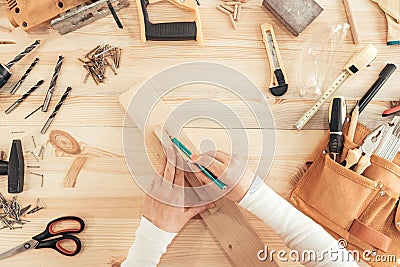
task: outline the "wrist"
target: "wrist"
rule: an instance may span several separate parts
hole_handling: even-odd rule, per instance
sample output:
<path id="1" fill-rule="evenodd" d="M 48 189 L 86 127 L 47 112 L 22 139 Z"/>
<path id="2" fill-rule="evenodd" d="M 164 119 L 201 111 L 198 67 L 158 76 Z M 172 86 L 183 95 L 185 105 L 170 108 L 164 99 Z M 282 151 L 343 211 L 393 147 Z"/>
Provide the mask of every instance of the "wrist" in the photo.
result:
<path id="1" fill-rule="evenodd" d="M 256 198 L 258 192 L 259 194 L 260 190 L 263 191 L 262 188 L 267 187 L 264 182 L 259 176 L 255 176 L 255 177 L 247 192 L 246 193 L 238 203 L 238 205 L 246 209 Z"/>
<path id="2" fill-rule="evenodd" d="M 169 224 L 164 221 L 159 221 L 156 219 L 152 219 L 147 216 L 143 214 L 142 216 L 142 220 L 144 219 L 146 224 L 147 223 L 148 223 L 152 225 L 156 228 L 162 231 L 170 234 L 174 234 L 176 235 L 179 231 L 181 229 L 177 229 L 176 225 L 172 226 L 168 225 Z M 174 224 L 176 224 L 175 222 Z"/>

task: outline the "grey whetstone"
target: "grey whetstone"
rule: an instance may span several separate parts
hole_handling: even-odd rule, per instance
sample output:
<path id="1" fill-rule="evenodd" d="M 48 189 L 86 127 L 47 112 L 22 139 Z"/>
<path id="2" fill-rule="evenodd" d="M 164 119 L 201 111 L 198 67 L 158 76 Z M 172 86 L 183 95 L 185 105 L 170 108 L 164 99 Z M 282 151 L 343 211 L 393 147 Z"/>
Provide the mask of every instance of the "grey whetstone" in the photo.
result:
<path id="1" fill-rule="evenodd" d="M 269 10 L 291 33 L 297 36 L 324 10 L 313 0 L 263 0 L 263 6 Z"/>

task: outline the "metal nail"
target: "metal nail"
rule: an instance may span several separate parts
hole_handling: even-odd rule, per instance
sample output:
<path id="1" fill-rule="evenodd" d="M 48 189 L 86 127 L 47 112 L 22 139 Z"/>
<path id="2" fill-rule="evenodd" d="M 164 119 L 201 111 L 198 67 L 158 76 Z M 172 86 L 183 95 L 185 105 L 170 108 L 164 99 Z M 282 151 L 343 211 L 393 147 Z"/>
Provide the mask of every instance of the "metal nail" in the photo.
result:
<path id="1" fill-rule="evenodd" d="M 37 162 L 39 162 L 39 160 L 37 156 L 35 155 L 33 151 L 31 151 L 31 153 L 34 157 Z"/>
<path id="2" fill-rule="evenodd" d="M 43 153 L 45 148 L 44 145 L 42 145 L 40 150 L 38 156 L 41 157 L 42 161 L 43 159 Z"/>
<path id="3" fill-rule="evenodd" d="M 31 136 L 32 138 L 33 143 L 35 148 L 36 148 L 36 144 L 34 136 Z"/>

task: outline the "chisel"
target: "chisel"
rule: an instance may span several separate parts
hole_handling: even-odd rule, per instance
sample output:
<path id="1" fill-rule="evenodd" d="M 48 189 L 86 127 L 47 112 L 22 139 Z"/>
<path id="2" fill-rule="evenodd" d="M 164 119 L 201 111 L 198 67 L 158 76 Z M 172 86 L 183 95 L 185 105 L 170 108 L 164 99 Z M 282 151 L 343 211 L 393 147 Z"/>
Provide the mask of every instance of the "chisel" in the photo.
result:
<path id="1" fill-rule="evenodd" d="M 327 90 L 313 106 L 296 122 L 295 126 L 299 131 L 305 126 L 318 111 L 322 106 L 330 97 L 343 83 L 349 77 L 353 75 L 357 74 L 362 70 L 369 66 L 374 60 L 378 54 L 378 50 L 372 45 L 368 44 L 356 54 L 352 58 L 344 67 L 342 72 L 340 74 Z"/>
<path id="2" fill-rule="evenodd" d="M 341 153 L 343 149 L 343 127 L 345 122 L 347 111 L 346 102 L 343 97 L 334 97 L 330 104 L 329 111 L 329 124 L 330 132 L 329 149 L 330 153 L 333 157 L 334 161 L 335 161 Z"/>

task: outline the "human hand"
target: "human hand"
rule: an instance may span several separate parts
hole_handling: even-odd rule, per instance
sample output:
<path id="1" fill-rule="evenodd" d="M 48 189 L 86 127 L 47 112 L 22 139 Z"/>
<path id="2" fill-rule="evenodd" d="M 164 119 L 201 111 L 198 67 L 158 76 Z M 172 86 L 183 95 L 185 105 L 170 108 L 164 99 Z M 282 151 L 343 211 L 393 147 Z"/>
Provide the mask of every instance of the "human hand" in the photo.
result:
<path id="1" fill-rule="evenodd" d="M 165 231 L 173 233 L 178 233 L 191 218 L 209 208 L 215 207 L 213 203 L 211 203 L 206 205 L 188 208 L 184 208 L 184 181 L 183 160 L 181 155 L 177 154 L 173 146 L 170 146 L 166 148 L 167 157 L 163 156 L 162 161 L 153 181 L 153 185 L 148 195 L 145 196 L 143 206 L 143 215 L 157 227 Z M 163 199 L 166 203 L 161 202 L 157 199 Z M 156 199 L 151 196 L 158 197 Z"/>
<path id="2" fill-rule="evenodd" d="M 256 176 L 246 165 L 246 161 L 241 157 L 237 155 L 231 155 L 222 151 L 212 151 L 199 155 L 192 155 L 192 162 L 204 166 L 228 186 L 229 193 L 225 196 L 229 199 L 235 202 L 240 202 L 250 188 L 253 181 Z M 203 182 L 207 184 L 214 184 L 210 179 L 201 172 L 196 172 L 196 176 Z M 215 186 L 216 190 L 221 190 L 216 185 Z"/>

